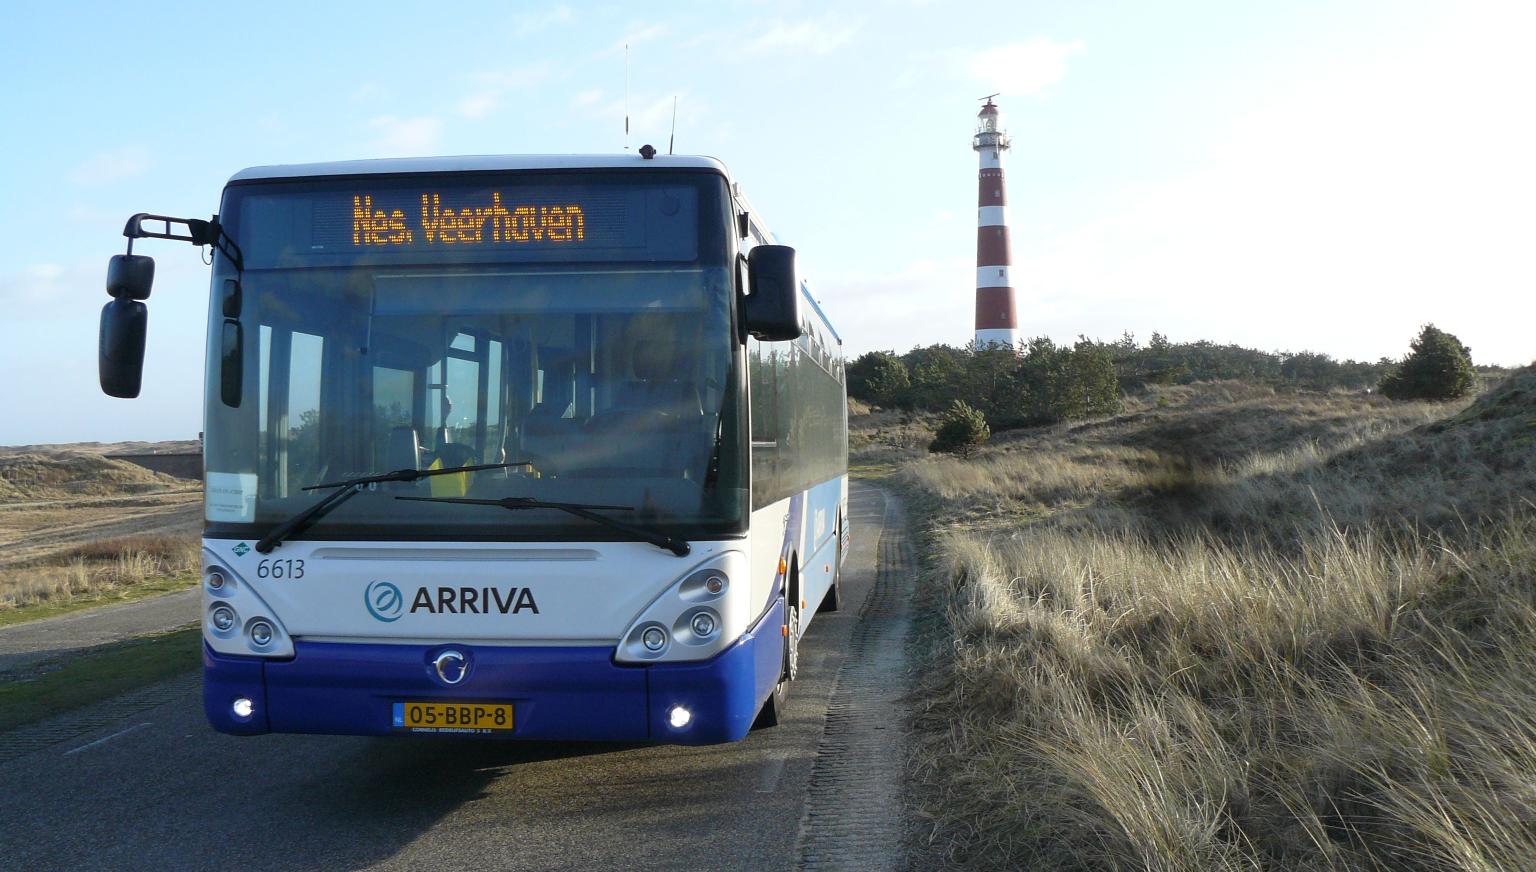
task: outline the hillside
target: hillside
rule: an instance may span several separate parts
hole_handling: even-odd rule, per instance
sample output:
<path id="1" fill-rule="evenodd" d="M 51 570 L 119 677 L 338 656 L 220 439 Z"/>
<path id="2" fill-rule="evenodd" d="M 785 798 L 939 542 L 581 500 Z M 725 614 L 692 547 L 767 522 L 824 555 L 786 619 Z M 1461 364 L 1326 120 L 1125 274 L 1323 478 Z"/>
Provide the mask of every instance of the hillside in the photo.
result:
<path id="1" fill-rule="evenodd" d="M 1125 413 L 1096 421 L 1002 433 L 969 460 L 927 456 L 900 432 L 922 422 L 908 417 L 861 430 L 864 447 L 902 465 L 893 477 L 926 522 L 926 595 L 934 619 L 916 721 L 924 745 L 913 770 L 932 828 L 925 838 L 958 867 L 1083 869 L 1520 868 L 1536 855 L 1536 829 L 1509 823 L 1536 820 L 1536 591 L 1536 370 L 1527 367 L 1469 403 L 1397 404 L 1363 394 L 1286 392 L 1231 382 L 1153 388 L 1127 399 Z"/>
<path id="2" fill-rule="evenodd" d="M 147 470 L 134 464 L 93 453 L 69 450 L 41 453 L 20 453 L 0 456 L 0 501 L 14 502 L 25 501 L 58 500 L 87 496 L 139 495 L 158 492 L 187 490 L 190 482 Z"/>

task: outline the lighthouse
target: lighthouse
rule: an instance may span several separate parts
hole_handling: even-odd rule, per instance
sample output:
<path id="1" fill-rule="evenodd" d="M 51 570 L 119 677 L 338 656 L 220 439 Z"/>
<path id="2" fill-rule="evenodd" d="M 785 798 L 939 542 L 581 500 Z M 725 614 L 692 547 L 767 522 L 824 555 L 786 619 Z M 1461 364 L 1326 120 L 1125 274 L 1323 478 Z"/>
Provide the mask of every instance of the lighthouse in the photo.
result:
<path id="1" fill-rule="evenodd" d="M 1005 184 L 1002 163 L 1003 154 L 1010 146 L 1010 140 L 1001 128 L 999 110 L 992 100 L 995 94 L 988 97 L 978 116 L 978 125 L 972 141 L 973 149 L 979 154 L 979 178 L 975 339 L 978 349 L 996 345 L 1016 347 L 1019 339 L 1014 292 L 1010 277 L 1010 248 L 1006 214 Z"/>

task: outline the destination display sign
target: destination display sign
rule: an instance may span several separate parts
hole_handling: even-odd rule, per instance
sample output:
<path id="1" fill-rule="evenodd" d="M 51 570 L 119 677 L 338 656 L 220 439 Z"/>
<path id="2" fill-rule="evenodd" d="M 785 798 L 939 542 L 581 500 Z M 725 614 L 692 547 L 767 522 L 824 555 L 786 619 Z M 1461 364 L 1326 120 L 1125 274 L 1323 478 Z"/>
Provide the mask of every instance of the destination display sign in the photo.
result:
<path id="1" fill-rule="evenodd" d="M 698 189 L 688 184 L 507 184 L 407 177 L 256 189 L 239 190 L 239 240 L 249 268 L 329 266 L 396 263 L 691 261 L 697 257 L 699 233 Z"/>
<path id="2" fill-rule="evenodd" d="M 504 203 L 500 191 L 492 191 L 489 203 L 458 202 L 445 205 L 439 192 L 419 194 L 419 210 L 408 213 L 400 208 L 384 209 L 371 194 L 355 194 L 352 198 L 352 242 L 354 246 L 404 246 L 421 242 L 428 245 L 477 245 L 487 243 L 580 243 L 586 241 L 586 212 L 578 202 L 547 205 Z"/>

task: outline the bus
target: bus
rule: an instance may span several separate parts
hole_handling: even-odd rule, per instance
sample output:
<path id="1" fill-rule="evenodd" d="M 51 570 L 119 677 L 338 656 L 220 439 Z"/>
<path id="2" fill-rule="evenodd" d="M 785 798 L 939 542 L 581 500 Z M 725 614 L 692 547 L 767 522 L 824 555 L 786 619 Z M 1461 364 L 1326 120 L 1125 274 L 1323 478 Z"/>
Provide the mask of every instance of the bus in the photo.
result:
<path id="1" fill-rule="evenodd" d="M 794 249 L 778 244 L 718 160 L 658 154 L 648 146 L 639 155 L 474 157 L 359 161 L 247 168 L 231 177 L 212 220 L 138 214 L 127 222 L 128 252 L 111 258 L 99 340 L 101 387 L 112 397 L 139 394 L 153 259 L 132 250 L 139 239 L 180 239 L 212 250 L 204 399 L 203 692 L 207 720 L 222 733 L 453 734 L 514 738 L 705 744 L 735 741 L 782 718 L 800 641 L 817 612 L 836 609 L 848 531 L 846 382 L 840 338 L 796 270 Z"/>

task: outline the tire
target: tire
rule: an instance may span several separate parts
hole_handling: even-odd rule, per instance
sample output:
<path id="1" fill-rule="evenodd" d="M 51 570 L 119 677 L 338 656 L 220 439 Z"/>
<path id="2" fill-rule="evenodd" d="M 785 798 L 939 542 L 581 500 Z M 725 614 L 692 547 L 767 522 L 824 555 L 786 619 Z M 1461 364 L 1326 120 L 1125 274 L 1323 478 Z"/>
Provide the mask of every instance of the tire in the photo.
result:
<path id="1" fill-rule="evenodd" d="M 753 725 L 756 728 L 776 726 L 784 720 L 787 709 L 789 686 L 798 673 L 799 613 L 798 603 L 789 603 L 781 594 L 780 601 L 786 608 L 783 663 L 780 679 L 759 713 Z"/>
<path id="2" fill-rule="evenodd" d="M 837 612 L 841 607 L 840 592 L 841 564 L 842 560 L 842 541 L 841 530 L 835 532 L 836 545 L 834 555 L 832 582 L 817 611 L 821 613 Z"/>

